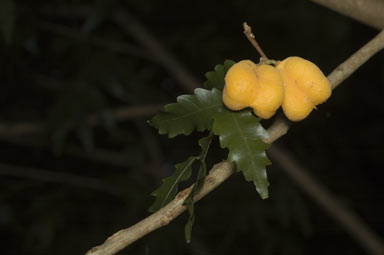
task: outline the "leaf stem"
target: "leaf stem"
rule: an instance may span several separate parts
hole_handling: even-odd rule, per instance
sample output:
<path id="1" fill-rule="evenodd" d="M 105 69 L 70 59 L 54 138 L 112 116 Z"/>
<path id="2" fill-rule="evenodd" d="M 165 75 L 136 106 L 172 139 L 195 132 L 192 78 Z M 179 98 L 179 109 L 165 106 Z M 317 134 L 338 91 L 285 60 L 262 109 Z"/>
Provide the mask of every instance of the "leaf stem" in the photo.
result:
<path id="1" fill-rule="evenodd" d="M 212 130 L 209 135 L 206 137 L 208 141 L 207 140 L 207 144 L 205 148 L 202 148 L 201 154 L 198 157 L 198 159 L 202 162 L 204 162 L 206 158 L 208 151 L 212 142 L 214 136 Z"/>
<path id="2" fill-rule="evenodd" d="M 260 55 L 263 60 L 268 60 L 267 56 L 265 54 L 261 48 L 256 40 L 251 28 L 246 22 L 243 23 L 244 33 L 245 35 L 253 46 L 254 46 Z"/>
<path id="3" fill-rule="evenodd" d="M 212 131 L 207 137 L 203 138 L 199 141 L 200 147 L 201 145 L 202 150 L 199 156 L 195 158 L 200 161 L 200 167 L 199 171 L 198 176 L 190 193 L 186 199 L 185 198 L 184 204 L 187 205 L 191 202 L 193 205 L 193 197 L 200 191 L 202 182 L 204 182 L 205 178 L 205 173 L 201 176 L 199 175 L 203 174 L 201 172 L 202 167 L 206 168 L 205 162 L 206 156 L 214 136 Z M 201 143 L 202 139 L 207 139 L 206 144 Z"/>
<path id="4" fill-rule="evenodd" d="M 185 238 L 187 243 L 190 243 L 193 224 L 195 219 L 194 210 L 194 199 L 196 195 L 200 192 L 204 184 L 206 176 L 206 165 L 205 160 L 210 146 L 212 142 L 214 136 L 212 130 L 208 136 L 199 140 L 199 144 L 202 149 L 201 153 L 197 158 L 200 163 L 199 171 L 195 182 L 189 194 L 182 204 L 187 206 L 189 214 L 189 218 L 185 226 Z"/>

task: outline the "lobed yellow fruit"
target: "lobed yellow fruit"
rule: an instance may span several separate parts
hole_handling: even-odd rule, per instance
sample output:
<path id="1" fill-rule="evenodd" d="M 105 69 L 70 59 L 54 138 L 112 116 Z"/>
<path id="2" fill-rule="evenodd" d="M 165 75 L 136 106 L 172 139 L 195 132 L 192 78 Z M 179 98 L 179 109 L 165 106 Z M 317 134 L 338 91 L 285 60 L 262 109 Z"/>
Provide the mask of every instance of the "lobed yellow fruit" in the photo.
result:
<path id="1" fill-rule="evenodd" d="M 249 60 L 243 60 L 233 65 L 228 71 L 225 77 L 225 86 L 223 92 L 223 102 L 230 110 L 240 110 L 251 106 L 255 114 L 261 118 L 266 119 L 270 118 L 280 106 L 283 100 L 284 94 L 283 82 L 279 73 L 274 67 L 265 64 L 257 65 Z"/>
<path id="2" fill-rule="evenodd" d="M 331 96 L 331 87 L 329 81 L 318 67 L 314 63 L 299 57 L 288 57 L 277 65 L 277 69 L 282 77 L 285 91 L 285 93 L 282 105 L 283 110 L 288 119 L 295 121 L 299 121 L 307 117 L 316 105 L 323 103 Z"/>

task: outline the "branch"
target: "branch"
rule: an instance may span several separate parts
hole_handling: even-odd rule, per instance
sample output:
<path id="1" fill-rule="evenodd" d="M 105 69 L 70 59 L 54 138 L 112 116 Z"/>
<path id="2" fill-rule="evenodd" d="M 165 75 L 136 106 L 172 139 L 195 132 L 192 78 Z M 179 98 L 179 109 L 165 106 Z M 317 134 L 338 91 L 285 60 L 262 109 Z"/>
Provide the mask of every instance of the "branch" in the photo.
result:
<path id="1" fill-rule="evenodd" d="M 269 138 L 262 140 L 266 143 L 269 144 L 271 144 L 278 139 L 287 133 L 290 127 L 291 122 L 288 121 L 284 115 L 285 114 L 279 114 L 269 128 L 268 127 Z"/>
<path id="2" fill-rule="evenodd" d="M 27 122 L 25 123 L 13 123 L 1 124 L 0 122 L 0 136 L 13 137 L 18 137 L 29 134 L 33 134 L 41 132 L 43 132 L 45 127 L 43 122 Z"/>
<path id="3" fill-rule="evenodd" d="M 106 240 L 102 245 L 95 247 L 86 253 L 86 255 L 107 255 L 114 254 L 125 247 L 149 233 L 167 224 L 179 215 L 186 209 L 183 203 L 185 198 L 188 194 L 192 186 L 179 193 L 173 201 L 155 213 L 129 228 L 121 230 Z M 380 32 L 377 36 L 364 46 L 356 53 L 343 63 L 328 77 L 332 84 L 333 89 L 344 80 L 368 59 L 384 47 L 384 32 Z M 209 192 L 219 185 L 231 175 L 234 171 L 234 164 L 224 162 L 214 166 L 210 172 L 205 182 L 203 190 L 195 196 L 196 201 L 200 199 L 207 194 L 206 187 L 210 187 Z M 270 138 L 264 142 L 272 143 L 285 134 L 289 128 L 289 121 L 278 118 L 271 126 L 268 130 L 270 133 Z M 371 251 L 377 250 L 373 247 L 371 247 L 372 243 L 365 243 L 365 247 L 369 247 Z M 213 174 L 214 176 L 219 174 L 220 178 L 211 178 Z M 332 75 L 335 71 L 339 75 Z M 378 255 L 382 253 L 372 253 Z M 364 239 L 359 241 L 363 243 Z"/>
<path id="4" fill-rule="evenodd" d="M 146 47 L 149 53 L 153 55 L 154 59 L 158 61 L 179 83 L 186 91 L 193 92 L 194 88 L 200 87 L 200 83 L 195 79 L 193 75 L 188 72 L 186 68 L 167 50 L 148 30 L 139 20 L 125 10 L 122 10 L 114 13 L 113 19 L 126 33 L 130 35 L 135 39 L 141 44 Z"/>
<path id="5" fill-rule="evenodd" d="M 27 135 L 36 135 L 45 131 L 45 126 L 43 122 L 34 122 L 36 123 L 0 124 L 0 140 L 21 146 L 36 147 L 47 149 L 51 148 L 47 142 L 40 139 L 32 139 L 35 138 Z M 68 145 L 64 149 L 63 154 L 110 165 L 125 168 L 129 165 L 126 157 L 121 153 L 117 153 L 112 151 L 99 148 L 94 148 L 91 152 L 87 152 L 81 147 Z M 116 108 L 112 113 L 116 121 L 124 121 L 129 119 L 145 117 L 153 114 L 159 111 L 164 106 L 159 104 L 136 106 Z M 96 115 L 91 115 L 88 119 L 88 125 L 94 126 L 100 123 L 100 119 Z M 154 178 L 157 178 L 158 172 L 151 171 Z M 157 158 L 157 162 L 162 161 Z M 144 138 L 148 138 L 147 136 L 143 136 Z M 153 155 L 154 152 L 150 154 Z"/>
<path id="6" fill-rule="evenodd" d="M 379 254 L 384 254 L 384 245 L 378 236 L 354 213 L 346 208 L 322 185 L 316 181 L 316 179 L 311 176 L 307 170 L 302 168 L 298 162 L 286 151 L 276 146 L 271 146 L 268 151 L 268 153 L 272 159 L 279 164 L 282 170 L 290 177 L 291 177 L 298 186 L 321 207 L 338 223 L 342 225 L 355 239 L 363 247 L 372 254 L 381 255 Z"/>
<path id="7" fill-rule="evenodd" d="M 117 121 L 122 121 L 135 118 L 144 117 L 150 116 L 154 114 L 164 107 L 164 104 L 150 104 L 148 105 L 138 105 L 134 106 L 117 108 L 118 109 L 113 110 L 113 115 Z"/>
<path id="8" fill-rule="evenodd" d="M 125 33 L 132 37 L 148 50 L 149 55 L 162 66 L 166 69 L 171 76 L 177 81 L 179 86 L 192 93 L 195 88 L 200 87 L 200 83 L 195 78 L 174 55 L 167 50 L 159 41 L 136 17 L 125 10 L 119 10 L 112 14 L 112 21 L 122 28 Z M 69 7 L 63 5 L 59 6 L 55 5 L 47 5 L 39 10 L 43 15 L 59 16 L 71 19 L 75 19 L 87 17 L 93 11 L 87 6 L 83 5 L 79 5 L 75 8 Z"/>
<path id="9" fill-rule="evenodd" d="M 113 195 L 117 196 L 121 195 L 121 190 L 114 186 L 106 184 L 106 183 L 95 178 L 79 176 L 74 174 L 67 173 L 61 172 L 56 172 L 39 169 L 35 168 L 16 166 L 5 164 L 0 164 L 0 175 L 3 175 L 16 177 L 27 178 L 41 181 L 57 183 L 67 184 L 75 186 L 88 188 L 96 190 L 105 191 Z"/>
<path id="10" fill-rule="evenodd" d="M 93 248 L 85 254 L 87 255 L 103 255 L 114 254 L 149 233 L 161 227 L 166 225 L 179 215 L 186 210 L 186 206 L 184 205 L 184 201 L 193 187 L 192 186 L 178 193 L 174 200 L 156 212 L 139 222 L 129 228 L 121 230 L 110 237 L 101 245 Z M 222 162 L 215 165 L 207 176 L 203 187 L 199 193 L 194 198 L 195 202 L 199 200 L 226 180 L 233 173 L 235 168 L 233 163 L 226 162 Z"/>
<path id="11" fill-rule="evenodd" d="M 125 168 L 129 166 L 129 163 L 126 156 L 123 155 L 125 154 L 113 152 L 109 150 L 98 148 L 94 148 L 91 152 L 87 152 L 82 148 L 78 146 L 70 145 L 66 145 L 63 151 L 63 154 L 69 156 L 87 160 L 109 165 L 115 166 L 116 167 Z M 14 145 L 26 147 L 32 147 L 44 150 L 50 150 L 52 149 L 49 143 L 48 143 L 39 137 L 32 137 L 8 136 L 0 134 L 0 140 Z"/>
<path id="12" fill-rule="evenodd" d="M 26 123 L 6 123 L 0 124 L 0 136 L 8 138 L 11 137 L 15 137 L 40 133 L 44 131 L 45 125 L 43 122 L 28 122 Z M 112 113 L 116 121 L 124 121 L 128 119 L 138 118 L 143 117 L 149 116 L 159 111 L 163 106 L 163 104 L 150 104 L 148 105 L 140 105 L 124 107 L 117 108 L 112 111 Z M 90 126 L 94 126 L 100 123 L 100 119 L 95 115 L 91 115 L 88 119 L 88 123 Z"/>
<path id="13" fill-rule="evenodd" d="M 382 30 L 376 37 L 363 46 L 363 47 L 350 57 L 343 63 L 336 68 L 332 73 L 327 76 L 331 84 L 332 89 L 336 88 L 339 84 L 347 78 L 354 72 L 369 59 L 378 52 L 384 48 L 384 30 Z M 384 11 L 383 14 L 384 16 Z"/>
<path id="14" fill-rule="evenodd" d="M 89 152 L 85 151 L 83 147 L 73 145 L 69 145 L 64 147 L 63 154 L 68 156 L 72 156 L 77 158 L 109 165 L 122 168 L 126 168 L 130 166 L 127 156 L 120 152 L 115 152 L 111 150 L 100 148 L 95 148 Z M 46 143 L 47 149 L 52 149 Z"/>
<path id="15" fill-rule="evenodd" d="M 380 0 L 311 0 L 314 2 L 321 5 L 340 13 L 353 18 L 363 23 L 381 30 L 384 28 L 384 1 Z"/>
<path id="16" fill-rule="evenodd" d="M 47 31 L 54 34 L 58 34 L 67 37 L 75 39 L 80 39 L 84 40 L 89 43 L 96 46 L 105 48 L 112 51 L 120 53 L 127 54 L 149 60 L 151 60 L 150 56 L 144 51 L 139 47 L 118 41 L 112 40 L 98 36 L 90 35 L 83 32 L 74 30 L 69 27 L 49 22 L 41 22 L 37 24 L 38 28 L 44 31 Z"/>

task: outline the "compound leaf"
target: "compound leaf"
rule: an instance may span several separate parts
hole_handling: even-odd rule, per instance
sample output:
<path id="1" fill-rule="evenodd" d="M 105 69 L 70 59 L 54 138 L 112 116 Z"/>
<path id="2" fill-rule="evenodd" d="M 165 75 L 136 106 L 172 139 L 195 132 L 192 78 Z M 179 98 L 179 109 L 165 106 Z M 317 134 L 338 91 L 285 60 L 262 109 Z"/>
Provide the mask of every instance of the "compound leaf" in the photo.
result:
<path id="1" fill-rule="evenodd" d="M 270 164 L 270 162 L 267 157 L 265 151 L 268 146 L 261 139 L 266 138 L 269 136 L 266 130 L 259 123 L 260 119 L 254 116 L 248 109 L 240 112 L 233 112 L 225 109 L 214 117 L 213 132 L 220 137 L 220 144 L 222 148 L 228 148 L 229 150 L 228 160 L 235 162 L 237 166 L 237 171 L 242 171 L 247 181 L 253 181 L 260 196 L 264 199 L 268 197 L 268 188 L 269 184 L 267 179 L 266 166 Z"/>
<path id="2" fill-rule="evenodd" d="M 170 139 L 180 134 L 189 135 L 195 129 L 200 132 L 212 129 L 213 117 L 216 113 L 221 111 L 224 107 L 222 101 L 222 92 L 216 89 L 208 90 L 199 88 L 195 90 L 194 95 L 182 95 L 177 98 L 177 103 L 168 104 L 164 107 L 164 111 L 160 112 L 149 121 L 149 124 L 159 130 L 159 134 L 167 134 Z"/>
<path id="3" fill-rule="evenodd" d="M 151 195 L 155 196 L 155 201 L 149 209 L 150 212 L 154 212 L 161 208 L 167 204 L 176 196 L 178 189 L 178 184 L 181 182 L 186 180 L 190 178 L 192 170 L 192 165 L 197 158 L 195 157 L 189 157 L 188 159 L 181 163 L 175 165 L 176 170 L 172 175 L 164 179 L 161 186 L 151 193 Z"/>
<path id="4" fill-rule="evenodd" d="M 215 71 L 211 71 L 206 73 L 207 82 L 206 80 L 204 83 L 204 87 L 208 89 L 216 88 L 222 90 L 224 87 L 225 82 L 224 79 L 226 73 L 229 69 L 235 62 L 231 60 L 225 60 L 223 65 L 220 64 L 215 66 Z"/>

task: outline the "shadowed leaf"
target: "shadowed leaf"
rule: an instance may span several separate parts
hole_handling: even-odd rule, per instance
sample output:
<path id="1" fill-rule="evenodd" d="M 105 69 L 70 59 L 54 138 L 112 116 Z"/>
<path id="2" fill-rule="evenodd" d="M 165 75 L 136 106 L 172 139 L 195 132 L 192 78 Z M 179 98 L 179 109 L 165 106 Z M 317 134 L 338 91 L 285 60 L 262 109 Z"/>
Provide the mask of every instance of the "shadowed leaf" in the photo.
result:
<path id="1" fill-rule="evenodd" d="M 224 65 L 219 64 L 215 66 L 215 71 L 211 71 L 206 73 L 207 82 L 206 80 L 204 83 L 204 87 L 208 89 L 216 88 L 222 90 L 224 87 L 225 82 L 224 79 L 225 75 L 229 69 L 235 62 L 231 60 L 225 60 Z"/>
<path id="2" fill-rule="evenodd" d="M 209 136 L 201 138 L 199 141 L 199 146 L 200 146 L 202 150 L 200 156 L 199 155 L 200 166 L 196 181 L 190 193 L 183 203 L 187 205 L 187 206 L 189 214 L 189 218 L 185 226 L 185 234 L 186 242 L 189 243 L 191 238 L 192 228 L 194 221 L 195 217 L 194 212 L 194 201 L 193 199 L 195 195 L 199 193 L 204 184 L 206 175 L 206 164 L 205 159 L 209 148 L 213 138 L 212 134 L 209 135 Z"/>
<path id="3" fill-rule="evenodd" d="M 190 157 L 185 161 L 175 165 L 176 170 L 172 175 L 164 179 L 163 178 L 163 182 L 159 188 L 152 192 L 152 195 L 155 196 L 155 201 L 149 209 L 150 213 L 158 210 L 170 202 L 174 198 L 177 193 L 178 189 L 178 184 L 181 182 L 186 180 L 190 178 L 192 170 L 192 165 L 197 158 L 195 157 Z"/>

